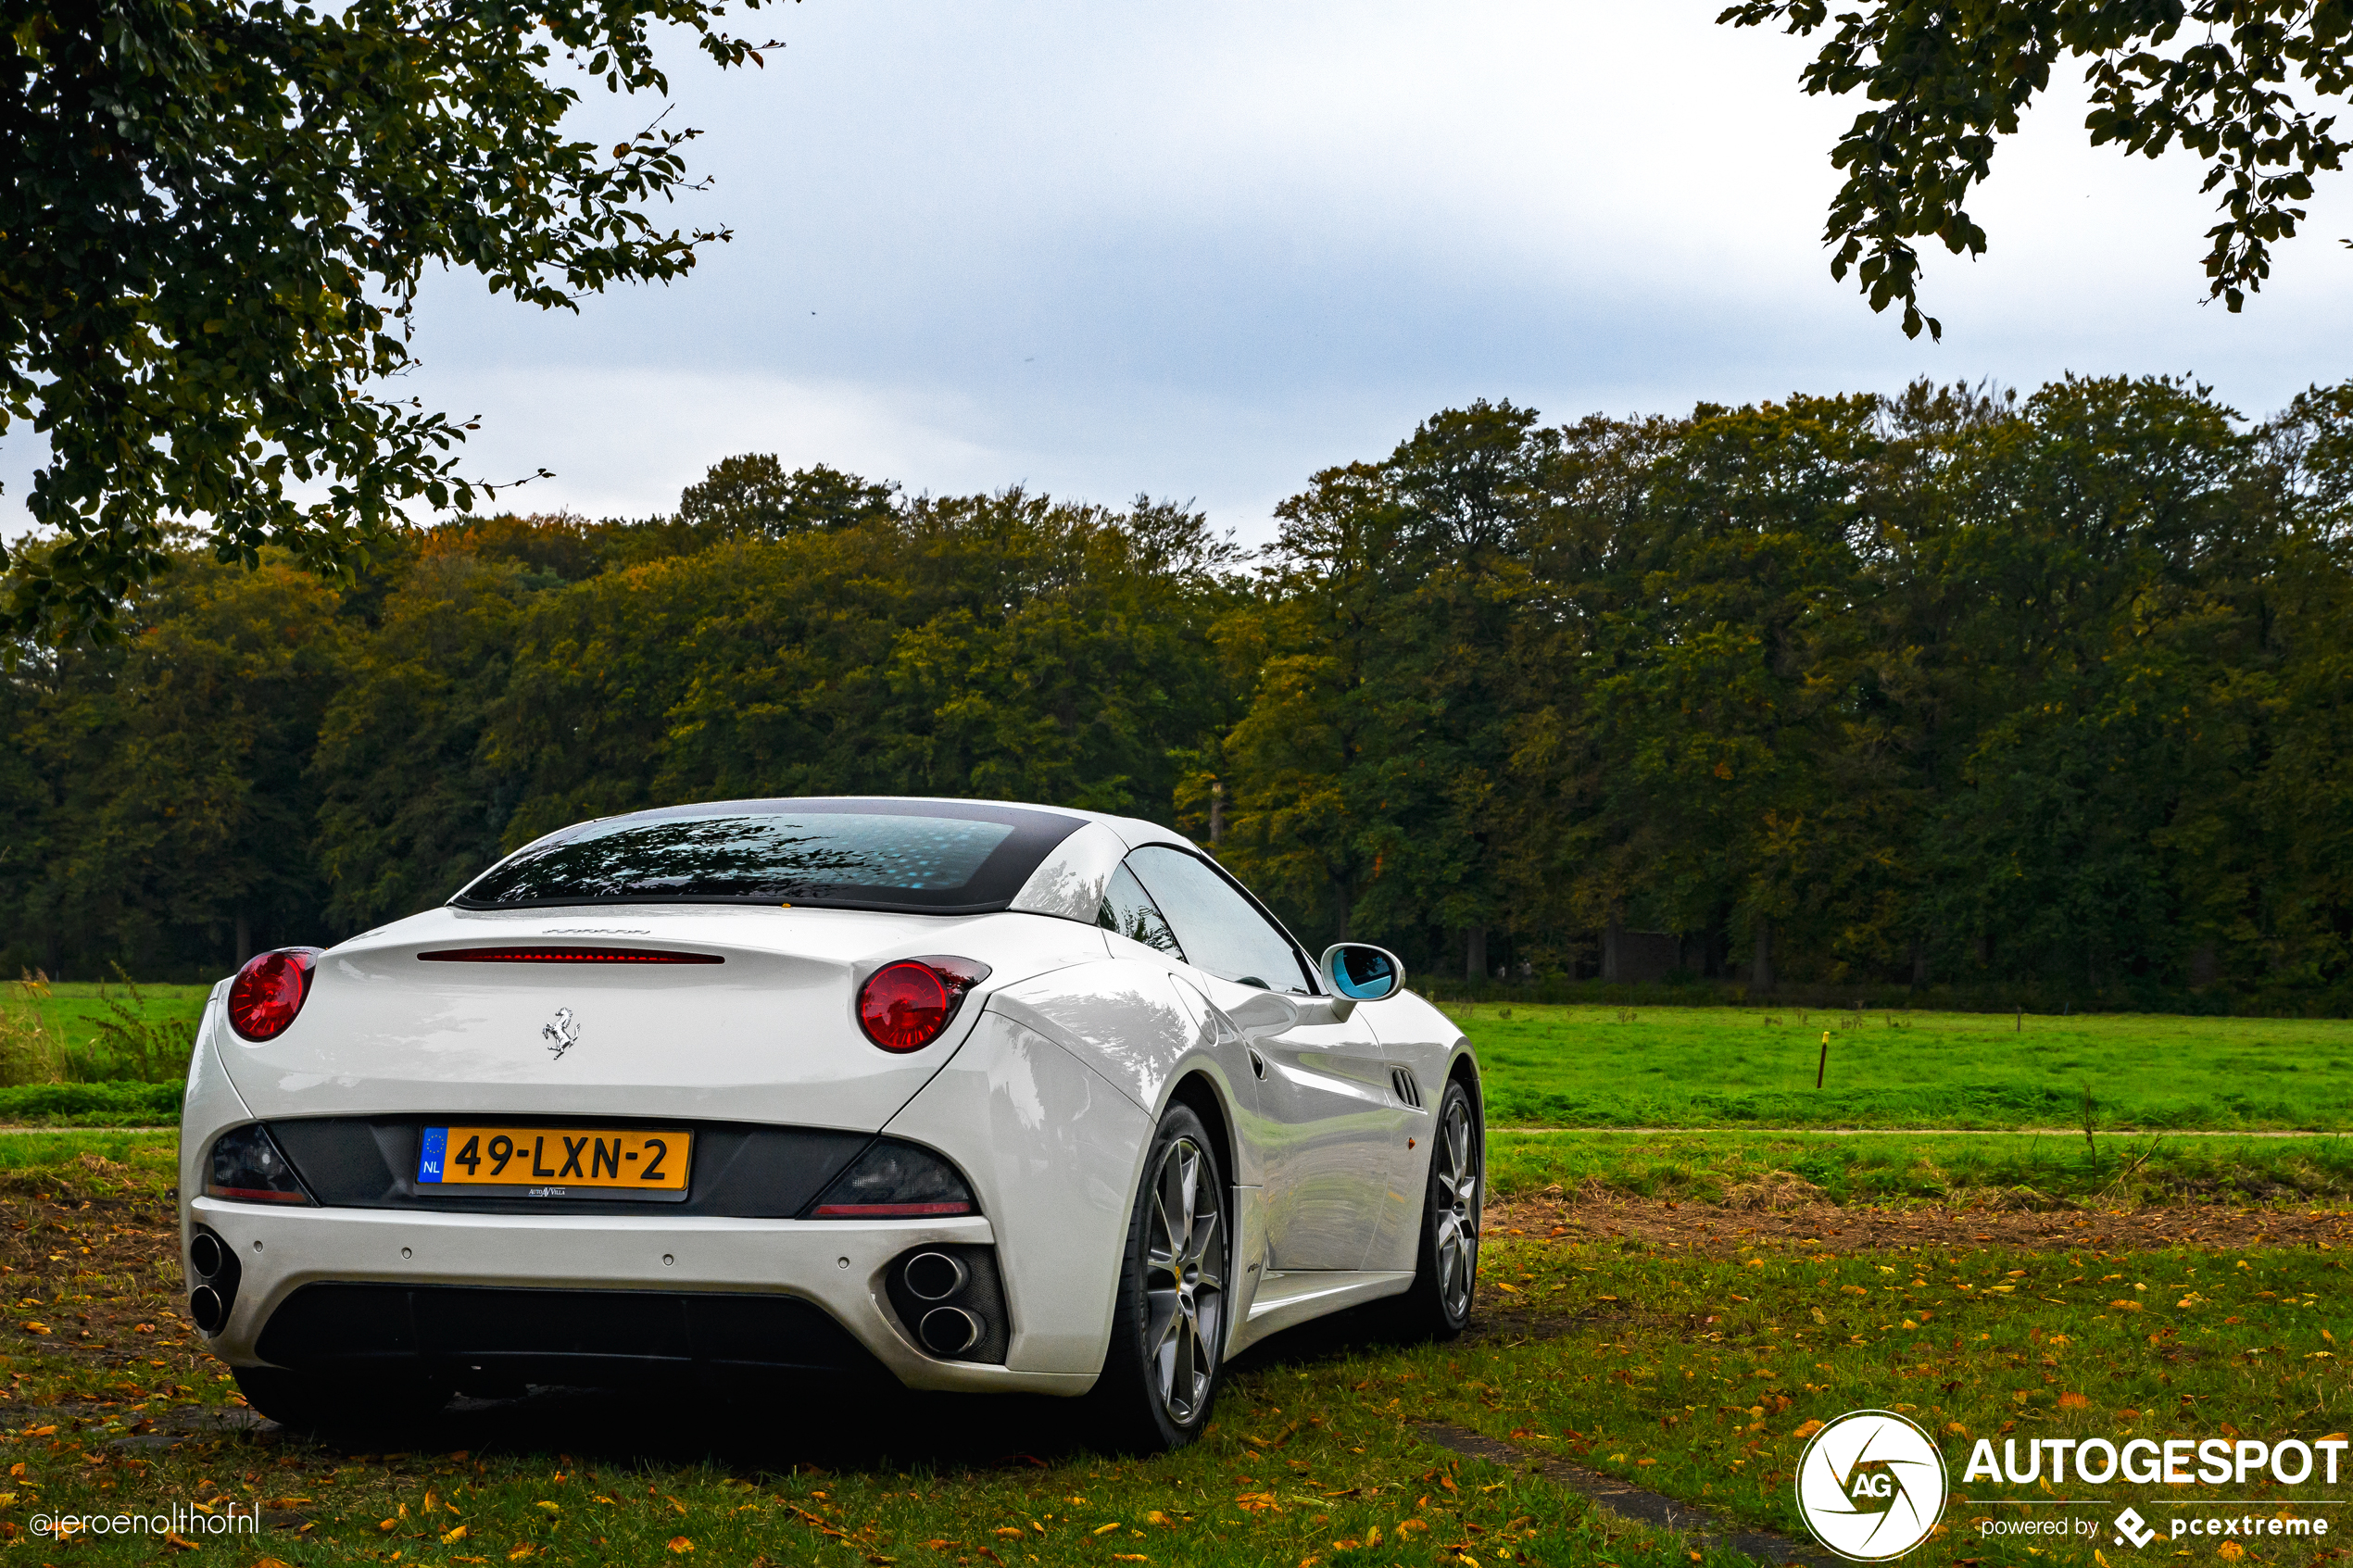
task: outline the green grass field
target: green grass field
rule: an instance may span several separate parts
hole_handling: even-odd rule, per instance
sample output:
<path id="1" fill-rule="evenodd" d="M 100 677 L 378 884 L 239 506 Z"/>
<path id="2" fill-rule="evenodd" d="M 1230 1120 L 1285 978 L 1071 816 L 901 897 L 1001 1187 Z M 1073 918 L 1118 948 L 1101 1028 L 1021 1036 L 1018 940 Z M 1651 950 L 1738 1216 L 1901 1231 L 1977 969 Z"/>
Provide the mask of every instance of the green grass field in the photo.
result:
<path id="1" fill-rule="evenodd" d="M 2044 1501 L 2061 1493 L 1962 1480 L 1958 1472 L 1977 1439 L 2102 1438 L 2325 1437 L 2353 1425 L 2353 1395 L 2335 1358 L 2353 1320 L 2343 1254 L 2302 1248 L 2123 1253 L 1927 1246 L 1843 1256 L 1814 1248 L 1745 1248 L 1730 1256 L 1698 1258 L 1624 1245 L 1498 1248 L 1499 1281 L 1516 1265 L 1516 1298 L 1532 1301 L 1526 1340 L 1462 1355 L 1449 1408 L 1463 1424 L 1792 1534 L 1802 1532 L 1789 1486 L 1809 1423 L 1866 1407 L 1904 1411 L 1943 1440 L 1954 1496 Z M 2255 1497 L 2257 1512 L 2335 1519 L 2317 1477 L 2300 1488 L 2257 1476 L 2251 1486 L 2073 1486 L 2066 1496 L 2091 1494 L 2101 1524 L 2128 1502 L 2159 1522 L 2213 1499 Z M 1944 1537 L 1906 1561 L 1970 1562 L 1987 1545 L 1976 1521 L 2021 1516 L 2014 1503 L 1947 1507 Z M 2030 1549 L 1994 1541 L 1994 1562 L 2090 1561 L 2102 1536 Z M 2245 1551 L 2255 1562 L 2301 1562 L 2341 1556 L 2343 1548 L 2271 1540 Z M 2214 1540 L 2155 1548 L 2174 1555 L 2215 1556 Z"/>
<path id="2" fill-rule="evenodd" d="M 41 1084 L 53 1081 L 176 1083 L 184 1078 L 187 1054 L 209 986 L 20 982 L 0 986 L 0 1085 Z"/>
<path id="3" fill-rule="evenodd" d="M 1739 1568 L 1751 1559 L 1633 1523 L 1530 1471 L 1562 1460 L 1802 1539 L 1788 1484 L 1812 1423 L 1870 1406 L 1906 1411 L 1940 1437 L 1954 1491 L 1939 1535 L 1905 1561 L 1942 1568 L 2012 1562 L 2104 1568 L 2082 1537 L 2026 1547 L 1982 1538 L 1981 1524 L 2044 1502 L 2034 1486 L 1963 1486 L 1959 1474 L 1977 1438 L 2317 1439 L 2353 1426 L 2353 1393 L 2335 1354 L 2353 1329 L 2345 1250 L 2308 1246 L 2096 1252 L 2084 1246 L 1891 1245 L 1863 1250 L 1732 1233 L 1713 1249 L 1511 1232 L 1491 1235 L 1473 1335 L 1451 1345 L 1397 1346 L 1344 1321 L 1281 1336 L 1236 1367 L 1207 1439 L 1172 1457 L 1123 1461 L 1083 1447 L 1063 1404 L 807 1392 L 763 1399 L 555 1392 L 462 1410 L 364 1449 L 237 1426 L 233 1386 L 178 1320 L 167 1135 L 28 1135 L 0 1174 L 0 1236 L 9 1274 L 0 1340 L 0 1540 L 24 1562 L 145 1563 L 175 1554 L 153 1537 L 86 1536 L 64 1548 L 31 1537 L 33 1516 L 258 1506 L 261 1536 L 199 1539 L 199 1563 L 704 1563 L 912 1568 L 1106 1568 L 1114 1562 L 1294 1568 L 1588 1563 L 1605 1568 Z M 2252 1494 L 2260 1516 L 2311 1517 L 2321 1486 L 2278 1486 L 2259 1475 L 2248 1486 L 2110 1485 L 2095 1491 L 2102 1520 L 2130 1502 L 2156 1522 Z M 2304 1568 L 2343 1554 L 2334 1543 L 2268 1537 L 2236 1555 L 2209 1539 L 2169 1540 L 2153 1553 Z M 1479 1434 L 1520 1456 L 1509 1467 L 1453 1456 L 1430 1423 Z"/>
<path id="4" fill-rule="evenodd" d="M 2063 1017 L 1718 1008 L 1637 1010 L 1480 1004 L 1449 1009 L 1477 1046 L 1486 1073 L 1491 1123 L 1496 1127 L 2048 1129 L 2080 1133 L 2087 1110 L 2102 1135 L 2156 1132 L 2353 1131 L 2353 1022 L 2111 1014 Z M 120 1076 L 111 1063 L 122 1054 L 102 1027 L 130 997 L 123 987 L 73 984 L 31 1003 L 14 987 L 0 1010 L 33 1008 L 90 1076 Z M 135 1012 L 158 1029 L 193 1026 L 202 1013 L 205 986 L 143 986 Z M 1983 1165 L 1989 1155 L 1957 1150 L 1933 1164 Z M 1824 1087 L 1814 1087 L 1825 1031 L 1831 1037 Z M 178 1081 L 177 1069 L 156 1069 L 159 1081 Z M 2039 1185 L 2028 1175 L 1993 1185 Z"/>
<path id="5" fill-rule="evenodd" d="M 2353 1022 L 2109 1014 L 2065 1017 L 1720 1008 L 1639 1010 L 1484 1005 L 1449 1008 L 1478 1047 L 1486 1074 L 1492 1125 L 1691 1127 L 2081 1128 L 2087 1090 L 2098 1127 L 2113 1130 L 2343 1130 L 2353 1127 Z M 1823 1088 L 1815 1087 L 1824 1033 L 1831 1035 Z"/>
<path id="6" fill-rule="evenodd" d="M 28 997 L 21 985 L 10 985 L 0 997 L 0 1009 L 31 1010 L 44 1025 L 61 1034 L 69 1045 L 87 1047 L 100 1040 L 100 1025 L 112 1016 L 107 1005 L 108 998 L 132 1003 L 134 989 L 122 984 L 78 983 L 51 984 L 43 997 Z M 209 985 L 137 985 L 135 1012 L 154 1022 L 179 1022 L 193 1029 L 201 1018 Z"/>
<path id="7" fill-rule="evenodd" d="M 1718 1215 L 1716 1242 L 1493 1233 L 1482 1268 L 1484 1328 L 1453 1346 L 1393 1346 L 1344 1323 L 1281 1336 L 1236 1369 L 1210 1437 L 1184 1454 L 1134 1462 L 1087 1450 L 1062 1404 L 809 1394 L 783 1404 L 562 1393 L 454 1412 L 381 1454 L 235 1428 L 234 1388 L 177 1319 L 172 1133 L 36 1132 L 0 1137 L 0 1543 L 25 1548 L 33 1514 L 258 1503 L 271 1527 L 204 1552 L 243 1563 L 687 1562 L 1049 1568 L 1133 1562 L 1336 1568 L 1378 1564 L 1594 1563 L 1599 1568 L 1732 1568 L 1750 1560 L 1613 1515 L 1527 1467 L 1564 1460 L 1798 1537 L 1789 1482 L 1810 1423 L 1873 1405 L 1908 1412 L 1940 1436 L 1955 1474 L 1976 1436 L 2318 1437 L 2353 1425 L 2338 1349 L 2353 1324 L 2344 1251 L 2314 1246 L 2094 1253 L 1979 1221 L 2002 1241 L 1843 1249 L 1749 1230 L 1748 1206 L 1790 1202 L 2093 1213 L 2199 1201 L 2286 1213 L 2353 1203 L 2353 1141 L 2331 1135 L 2353 1113 L 2353 1023 L 2122 1016 L 2013 1021 L 1975 1015 L 1480 1007 L 1456 1009 L 1488 1068 L 1492 1189 L 1504 1200 L 1563 1195 L 1700 1207 Z M 2006 1506 L 1948 1508 L 1941 1534 L 1906 1562 L 2101 1565 L 2084 1537 L 2020 1546 L 1978 1534 Z M 2099 1496 L 2158 1520 L 2233 1490 L 2118 1485 Z M 95 1040 L 107 1011 L 97 986 L 71 986 L 43 1004 L 53 1028 Z M 84 1538 L 27 1561 L 144 1563 L 159 1555 L 154 1538 Z M 1508 1444 L 1527 1464 L 1462 1460 L 1434 1443 L 1434 1422 Z M 2242 1554 L 2258 1564 L 2322 1564 L 2341 1548 L 2269 1537 Z M 150 1020 L 194 1022 L 203 989 L 144 987 Z M 2308 1491 L 2257 1482 L 2266 1511 L 2298 1517 Z M 2168 1556 L 2217 1556 L 2202 1538 L 2151 1549 Z M 1831 1034 L 1827 1087 L 1811 1087 L 1824 1029 Z M 1968 1136 L 1935 1126 L 2059 1128 Z M 2184 1135 L 2315 1128 L 2302 1136 Z M 2088 1085 L 2095 1135 L 2080 1131 Z"/>

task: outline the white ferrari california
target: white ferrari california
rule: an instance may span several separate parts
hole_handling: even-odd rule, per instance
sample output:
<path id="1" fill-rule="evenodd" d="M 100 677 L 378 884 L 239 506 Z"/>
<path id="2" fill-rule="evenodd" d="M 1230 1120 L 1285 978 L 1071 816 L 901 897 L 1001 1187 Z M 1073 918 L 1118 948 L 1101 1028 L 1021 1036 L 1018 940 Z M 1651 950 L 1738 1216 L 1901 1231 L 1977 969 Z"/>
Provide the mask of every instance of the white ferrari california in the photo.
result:
<path id="1" fill-rule="evenodd" d="M 1258 900 L 1189 841 L 1151 823 L 1076 810 L 966 800 L 803 797 L 672 807 L 577 824 L 517 850 L 441 906 L 339 944 L 259 954 L 210 995 L 186 1085 L 180 1194 L 191 1317 L 261 1413 L 313 1428 L 415 1418 L 459 1392 L 493 1396 L 535 1384 L 585 1386 L 885 1372 L 911 1388 L 1084 1395 L 1103 1441 L 1133 1450 L 1177 1446 L 1202 1430 L 1228 1357 L 1273 1331 L 1366 1302 L 1413 1334 L 1457 1334 L 1471 1309 L 1480 1230 L 1484 1146 L 1478 1067 L 1466 1041 L 1381 948 L 1343 943 L 1313 960 Z"/>

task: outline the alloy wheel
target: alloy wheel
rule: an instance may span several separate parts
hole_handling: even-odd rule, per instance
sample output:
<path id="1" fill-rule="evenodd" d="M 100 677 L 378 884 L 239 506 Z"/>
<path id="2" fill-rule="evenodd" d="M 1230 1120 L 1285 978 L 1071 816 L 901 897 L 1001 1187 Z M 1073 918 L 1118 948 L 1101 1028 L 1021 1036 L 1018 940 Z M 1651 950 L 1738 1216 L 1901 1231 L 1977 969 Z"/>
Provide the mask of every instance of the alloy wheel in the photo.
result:
<path id="1" fill-rule="evenodd" d="M 1168 1145 L 1152 1177 L 1152 1201 L 1145 1240 L 1146 1347 L 1164 1411 L 1177 1426 L 1190 1426 L 1202 1413 L 1213 1386 L 1225 1324 L 1226 1227 L 1215 1164 L 1191 1137 L 1179 1137 Z"/>
<path id="2" fill-rule="evenodd" d="M 1459 1323 L 1467 1315 L 1474 1286 L 1480 1216 L 1480 1175 L 1472 1117 L 1467 1101 L 1458 1096 L 1450 1098 L 1439 1133 L 1435 1153 L 1432 1201 L 1436 1210 L 1435 1254 L 1439 1299 L 1449 1318 Z"/>

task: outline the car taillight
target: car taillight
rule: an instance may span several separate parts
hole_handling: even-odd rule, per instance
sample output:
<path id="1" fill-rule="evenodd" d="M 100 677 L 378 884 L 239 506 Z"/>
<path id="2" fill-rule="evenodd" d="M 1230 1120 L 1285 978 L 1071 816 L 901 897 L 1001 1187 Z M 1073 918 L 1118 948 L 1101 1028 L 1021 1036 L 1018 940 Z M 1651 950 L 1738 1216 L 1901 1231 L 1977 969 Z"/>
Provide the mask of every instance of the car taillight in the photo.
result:
<path id="1" fill-rule="evenodd" d="M 561 946 L 509 946 L 422 951 L 416 955 L 421 960 L 436 961 L 517 963 L 605 963 L 714 965 L 726 961 L 719 955 L 671 950 Z"/>
<path id="2" fill-rule="evenodd" d="M 978 1212 L 971 1188 L 960 1172 L 943 1157 L 920 1146 L 890 1138 L 880 1138 L 839 1178 L 825 1190 L 807 1212 L 812 1219 L 901 1219 L 947 1217 Z"/>
<path id="3" fill-rule="evenodd" d="M 213 1145 L 207 1163 L 206 1195 L 243 1201 L 309 1205 L 311 1199 L 264 1125 L 252 1123 L 222 1135 Z"/>
<path id="4" fill-rule="evenodd" d="M 266 1041 L 283 1032 L 295 1020 L 305 1001 L 320 948 L 292 947 L 258 954 L 242 968 L 232 982 L 227 1003 L 228 1020 L 236 1033 L 248 1040 Z"/>
<path id="5" fill-rule="evenodd" d="M 888 1051 L 908 1052 L 920 1049 L 939 1037 L 952 1021 L 966 992 L 991 973 L 988 965 L 960 957 L 929 956 L 889 962 L 867 979 L 858 994 L 858 1017 L 862 1030 L 873 1043 Z"/>

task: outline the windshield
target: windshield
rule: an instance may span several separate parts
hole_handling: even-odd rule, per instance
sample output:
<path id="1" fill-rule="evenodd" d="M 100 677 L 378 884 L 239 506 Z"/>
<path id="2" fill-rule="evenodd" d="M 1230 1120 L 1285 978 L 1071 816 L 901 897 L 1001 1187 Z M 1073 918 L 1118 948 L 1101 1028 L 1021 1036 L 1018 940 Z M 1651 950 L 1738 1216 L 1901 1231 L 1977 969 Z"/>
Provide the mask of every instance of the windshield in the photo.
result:
<path id="1" fill-rule="evenodd" d="M 982 803 L 871 800 L 782 801 L 671 809 L 584 824 L 509 858 L 464 889 L 451 903 L 467 908 L 668 900 L 808 904 L 950 913 L 1004 909 L 1049 851 L 1079 824 L 1071 818 Z"/>

